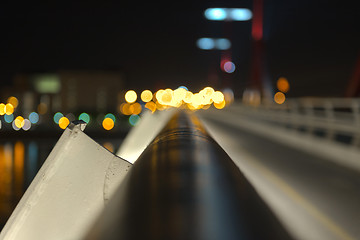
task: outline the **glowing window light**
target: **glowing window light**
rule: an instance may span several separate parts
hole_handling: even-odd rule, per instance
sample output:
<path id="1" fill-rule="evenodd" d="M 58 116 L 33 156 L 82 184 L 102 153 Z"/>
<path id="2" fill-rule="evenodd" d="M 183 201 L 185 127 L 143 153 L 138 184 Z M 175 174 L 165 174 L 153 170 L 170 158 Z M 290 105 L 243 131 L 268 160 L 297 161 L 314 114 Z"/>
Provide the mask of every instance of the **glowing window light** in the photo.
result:
<path id="1" fill-rule="evenodd" d="M 0 106 L 0 115 L 5 115 L 6 111 L 6 105 L 3 103 L 1 103 Z"/>
<path id="2" fill-rule="evenodd" d="M 115 124 L 116 118 L 113 114 L 109 113 L 105 115 L 104 119 L 108 118 L 112 119 L 112 120 Z"/>
<path id="3" fill-rule="evenodd" d="M 286 99 L 285 94 L 281 92 L 276 92 L 278 93 L 275 93 L 274 97 L 274 101 L 278 104 L 282 104 L 284 103 Z"/>
<path id="4" fill-rule="evenodd" d="M 56 124 L 59 124 L 59 120 L 63 117 L 65 116 L 61 113 L 59 112 L 57 112 L 56 114 L 55 112 L 53 119 Z"/>
<path id="5" fill-rule="evenodd" d="M 65 129 L 70 123 L 69 119 L 66 117 L 61 117 L 59 120 L 59 126 L 61 129 Z"/>
<path id="6" fill-rule="evenodd" d="M 222 8 L 210 8 L 205 10 L 204 14 L 206 18 L 206 19 L 216 21 L 221 21 L 226 19 L 227 18 L 227 14 L 226 9 Z"/>
<path id="7" fill-rule="evenodd" d="M 18 105 L 18 99 L 16 97 L 12 96 L 8 98 L 7 101 L 8 103 L 12 104 L 15 109 Z"/>
<path id="8" fill-rule="evenodd" d="M 25 122 L 24 123 L 24 118 L 21 116 L 19 116 L 15 118 L 14 122 L 16 127 L 20 129 L 21 128 L 23 127 Z"/>
<path id="9" fill-rule="evenodd" d="M 137 99 L 137 95 L 135 91 L 134 90 L 130 90 L 126 92 L 125 97 L 126 102 L 131 103 L 135 102 Z"/>
<path id="10" fill-rule="evenodd" d="M 277 82 L 277 86 L 278 90 L 284 93 L 287 93 L 289 91 L 290 87 L 288 80 L 284 77 L 280 77 Z"/>
<path id="11" fill-rule="evenodd" d="M 229 18 L 234 21 L 247 21 L 251 19 L 253 15 L 252 14 L 251 10 L 244 8 L 232 8 L 234 9 L 229 9 Z"/>
<path id="12" fill-rule="evenodd" d="M 11 103 L 7 103 L 5 107 L 5 111 L 6 115 L 10 115 L 13 114 L 14 110 L 14 108 L 12 104 Z"/>
<path id="13" fill-rule="evenodd" d="M 221 38 L 219 39 L 215 39 L 215 47 L 220 50 L 226 50 L 230 48 L 231 47 L 231 43 L 230 40 L 229 40 L 225 38 Z"/>
<path id="14" fill-rule="evenodd" d="M 142 101 L 147 103 L 148 102 L 152 100 L 153 96 L 152 92 L 149 90 L 144 90 L 141 94 L 141 99 Z"/>
<path id="15" fill-rule="evenodd" d="M 131 115 L 129 118 L 129 123 L 133 126 L 134 126 L 139 122 L 140 118 L 138 115 Z"/>
<path id="16" fill-rule="evenodd" d="M 16 125 L 15 121 L 13 121 L 12 124 L 12 128 L 16 131 L 17 131 L 21 129 L 17 126 Z"/>
<path id="17" fill-rule="evenodd" d="M 23 130 L 28 131 L 31 127 L 31 121 L 29 119 L 25 119 L 24 122 L 24 124 L 22 128 Z"/>
<path id="18" fill-rule="evenodd" d="M 12 114 L 10 115 L 5 115 L 4 118 L 5 122 L 10 123 L 14 120 L 14 115 Z"/>
<path id="19" fill-rule="evenodd" d="M 212 96 L 212 100 L 213 98 L 214 103 L 219 104 L 224 101 L 225 97 L 224 99 L 224 95 L 223 93 L 219 91 L 215 91 Z"/>
<path id="20" fill-rule="evenodd" d="M 149 102 L 145 104 L 145 108 L 149 109 L 152 113 L 156 111 L 156 104 L 155 103 L 151 101 L 152 102 Z"/>
<path id="21" fill-rule="evenodd" d="M 35 112 L 31 112 L 29 115 L 29 119 L 32 124 L 34 124 L 38 123 L 39 119 L 39 114 Z"/>
<path id="22" fill-rule="evenodd" d="M 205 50 L 210 50 L 214 48 L 215 46 L 215 41 L 213 39 L 209 38 L 201 38 L 197 40 L 197 45 L 200 49 Z"/>
<path id="23" fill-rule="evenodd" d="M 228 62 L 225 62 L 223 66 L 223 70 L 228 73 L 233 73 L 235 71 L 235 67 L 236 68 L 234 63 L 230 61 L 226 61 Z"/>
<path id="24" fill-rule="evenodd" d="M 84 112 L 80 114 L 78 118 L 78 119 L 83 121 L 87 123 L 89 123 L 91 118 L 90 119 L 90 115 Z"/>
<path id="25" fill-rule="evenodd" d="M 215 108 L 219 109 L 223 109 L 224 108 L 226 104 L 225 100 L 220 103 L 215 103 L 214 101 L 214 104 Z"/>
<path id="26" fill-rule="evenodd" d="M 109 130 L 113 129 L 114 125 L 114 123 L 113 119 L 109 118 L 105 118 L 102 123 L 102 125 L 104 129 L 109 131 Z"/>

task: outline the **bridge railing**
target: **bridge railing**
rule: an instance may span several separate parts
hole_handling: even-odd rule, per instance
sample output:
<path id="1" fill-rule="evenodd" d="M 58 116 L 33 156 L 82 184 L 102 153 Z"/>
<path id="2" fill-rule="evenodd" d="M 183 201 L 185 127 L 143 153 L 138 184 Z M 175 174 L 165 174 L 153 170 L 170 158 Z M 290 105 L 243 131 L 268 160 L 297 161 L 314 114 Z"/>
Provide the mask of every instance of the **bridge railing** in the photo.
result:
<path id="1" fill-rule="evenodd" d="M 266 102 L 260 105 L 254 106 L 247 105 L 240 103 L 235 103 L 228 108 L 232 111 L 240 112 L 244 115 L 255 117 L 261 121 L 276 124 L 294 130 L 336 141 L 347 144 L 351 144 L 355 147 L 360 147 L 360 99 L 358 98 L 300 98 L 296 99 L 288 99 L 285 103 L 280 105 L 272 102 Z"/>

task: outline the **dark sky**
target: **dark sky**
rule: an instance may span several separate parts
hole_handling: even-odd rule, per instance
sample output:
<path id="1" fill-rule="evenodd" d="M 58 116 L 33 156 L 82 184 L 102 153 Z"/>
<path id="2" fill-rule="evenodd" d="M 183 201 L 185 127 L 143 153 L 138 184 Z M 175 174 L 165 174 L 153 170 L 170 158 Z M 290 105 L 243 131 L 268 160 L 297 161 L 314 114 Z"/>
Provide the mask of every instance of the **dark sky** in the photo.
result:
<path id="1" fill-rule="evenodd" d="M 0 57 L 0 73 L 3 83 L 9 84 L 13 73 L 54 71 L 64 69 L 119 70 L 124 73 L 127 87 L 136 88 L 176 87 L 183 84 L 196 89 L 210 84 L 211 76 L 217 76 L 221 79 L 231 79 L 234 89 L 242 89 L 248 85 L 251 54 L 251 22 L 226 23 L 222 22 L 210 22 L 204 18 L 203 11 L 209 7 L 243 7 L 252 8 L 252 1 L 158 1 L 137 2 L 111 1 L 89 1 L 82 2 L 50 1 L 46 4 L 37 4 L 32 1 L 15 1 L 1 6 L 0 11 L 1 22 Z M 273 82 L 280 76 L 285 76 L 289 79 L 291 86 L 290 96 L 300 96 L 315 95 L 328 96 L 341 95 L 352 73 L 359 49 L 360 38 L 359 15 L 354 1 L 323 1 L 299 0 L 293 1 L 275 0 L 265 2 L 264 24 L 266 55 L 267 77 Z M 220 51 L 205 51 L 197 49 L 195 42 L 199 37 L 230 37 L 233 43 L 232 57 L 238 69 L 231 76 L 219 71 Z"/>

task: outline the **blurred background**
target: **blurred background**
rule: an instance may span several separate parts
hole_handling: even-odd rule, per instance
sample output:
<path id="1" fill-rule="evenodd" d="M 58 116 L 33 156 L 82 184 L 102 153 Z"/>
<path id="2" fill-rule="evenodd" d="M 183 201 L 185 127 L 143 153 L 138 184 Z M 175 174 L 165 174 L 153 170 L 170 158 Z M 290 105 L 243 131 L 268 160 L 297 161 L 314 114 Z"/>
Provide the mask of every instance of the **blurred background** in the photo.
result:
<path id="1" fill-rule="evenodd" d="M 80 119 L 88 122 L 86 133 L 111 151 L 116 151 L 129 130 L 141 117 L 146 101 L 140 100 L 140 94 L 145 88 L 154 93 L 158 90 L 168 88 L 175 89 L 182 85 L 195 93 L 207 86 L 233 94 L 235 99 L 246 99 L 249 94 L 272 100 L 275 93 L 280 90 L 289 98 L 306 97 L 358 97 L 360 93 L 360 23 L 358 11 L 354 1 L 324 1 L 298 0 L 294 1 L 274 0 L 210 1 L 152 2 L 96 1 L 90 0 L 81 2 L 52 1 L 46 4 L 26 1 L 14 1 L 2 4 L 0 11 L 0 103 L 0 204 L 0 230 L 5 223 L 12 210 L 48 155 L 69 121 Z M 133 105 L 130 112 L 124 108 L 126 103 L 125 94 L 130 88 L 137 93 L 140 108 Z M 111 123 L 103 123 L 106 118 L 112 119 Z"/>

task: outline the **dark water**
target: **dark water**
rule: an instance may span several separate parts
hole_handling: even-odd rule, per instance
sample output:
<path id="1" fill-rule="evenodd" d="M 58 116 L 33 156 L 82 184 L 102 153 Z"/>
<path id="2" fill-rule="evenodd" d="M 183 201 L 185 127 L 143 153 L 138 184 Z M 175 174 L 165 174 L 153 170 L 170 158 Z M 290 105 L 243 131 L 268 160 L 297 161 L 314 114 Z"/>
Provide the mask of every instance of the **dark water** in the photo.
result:
<path id="1" fill-rule="evenodd" d="M 0 232 L 25 191 L 55 145 L 58 139 L 52 138 L 54 139 L 46 139 L 26 140 L 22 141 L 18 140 L 10 141 L 4 140 L 0 142 Z M 112 140 L 108 141 L 100 139 L 95 140 L 112 152 L 116 152 L 122 140 Z"/>

